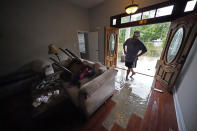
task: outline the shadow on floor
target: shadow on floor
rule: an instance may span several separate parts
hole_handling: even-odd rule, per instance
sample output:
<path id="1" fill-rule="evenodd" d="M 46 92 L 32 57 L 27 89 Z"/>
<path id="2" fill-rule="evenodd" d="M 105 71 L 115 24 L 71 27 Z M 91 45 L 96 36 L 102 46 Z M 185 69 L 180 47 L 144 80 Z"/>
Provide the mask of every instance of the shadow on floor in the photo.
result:
<path id="1" fill-rule="evenodd" d="M 0 128 L 6 130 L 17 130 L 24 131 L 22 130 L 28 131 L 32 130 L 41 131 L 49 131 L 54 130 L 52 131 L 69 130 L 73 130 L 76 128 L 80 128 L 86 121 L 85 116 L 68 100 L 65 101 L 55 107 L 53 107 L 38 117 L 34 119 L 31 119 L 31 117 L 27 110 L 24 110 L 17 113 L 13 113 L 16 115 L 10 114 L 4 114 L 3 118 L 2 116 L 1 119 L 1 126 Z"/>

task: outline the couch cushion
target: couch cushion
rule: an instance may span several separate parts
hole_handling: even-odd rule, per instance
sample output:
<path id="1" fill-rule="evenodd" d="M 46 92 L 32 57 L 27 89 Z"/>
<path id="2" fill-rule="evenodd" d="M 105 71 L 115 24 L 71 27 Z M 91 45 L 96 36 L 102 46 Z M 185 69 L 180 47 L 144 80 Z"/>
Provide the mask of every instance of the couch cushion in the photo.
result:
<path id="1" fill-rule="evenodd" d="M 68 94 L 70 98 L 73 102 L 75 105 L 76 106 L 80 105 L 79 104 L 79 99 L 78 101 L 79 97 L 79 91 L 80 89 L 76 86 L 72 85 L 71 86 L 69 82 L 62 82 L 63 86 L 64 88 L 65 86 L 66 91 Z M 85 79 L 80 80 L 81 86 L 81 87 L 86 83 L 92 80 L 95 76 L 89 78 L 87 77 L 83 78 Z M 86 94 L 82 94 L 85 96 L 86 98 Z"/>
<path id="2" fill-rule="evenodd" d="M 94 69 L 95 73 L 99 75 L 105 72 L 107 69 L 105 66 L 98 62 L 97 61 L 94 65 Z"/>
<path id="3" fill-rule="evenodd" d="M 89 97 L 98 89 L 104 84 L 104 82 L 108 81 L 112 81 L 111 80 L 113 77 L 117 72 L 116 70 L 112 69 L 106 71 L 101 75 L 100 75 L 92 80 L 93 81 L 90 81 L 83 85 L 80 89 L 80 93 L 88 95 L 86 96 Z"/>
<path id="4" fill-rule="evenodd" d="M 84 60 L 83 63 L 88 66 L 92 68 L 94 68 L 94 64 L 96 63 L 86 60 Z"/>

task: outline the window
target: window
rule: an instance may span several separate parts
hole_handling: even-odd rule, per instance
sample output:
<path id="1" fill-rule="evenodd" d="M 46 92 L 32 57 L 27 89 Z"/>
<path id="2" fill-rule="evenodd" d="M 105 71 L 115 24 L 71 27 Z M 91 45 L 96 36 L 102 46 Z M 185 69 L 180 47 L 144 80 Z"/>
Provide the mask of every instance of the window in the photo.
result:
<path id="1" fill-rule="evenodd" d="M 113 25 L 116 25 L 116 19 L 113 19 Z"/>
<path id="2" fill-rule="evenodd" d="M 79 45 L 79 49 L 81 53 L 86 53 L 85 42 L 85 38 L 84 33 L 78 33 L 78 39 Z"/>
<path id="3" fill-rule="evenodd" d="M 172 39 L 168 50 L 167 57 L 167 62 L 169 63 L 174 59 L 178 52 L 182 42 L 183 36 L 184 31 L 183 28 L 179 28 L 178 30 L 173 37 L 173 39 Z"/>
<path id="4" fill-rule="evenodd" d="M 142 19 L 145 19 L 154 18 L 156 10 L 153 10 L 149 11 L 143 12 Z"/>
<path id="5" fill-rule="evenodd" d="M 188 1 L 185 8 L 184 12 L 193 11 L 196 4 L 197 0 L 190 0 L 192 1 Z"/>
<path id="6" fill-rule="evenodd" d="M 130 22 L 130 16 L 124 16 L 126 17 L 121 17 L 121 24 L 124 23 L 126 23 Z"/>
<path id="7" fill-rule="evenodd" d="M 132 14 L 129 16 L 128 14 L 124 13 L 123 13 L 113 16 L 110 17 L 110 25 L 116 26 L 117 27 L 122 28 L 130 26 L 144 25 L 147 24 L 154 24 L 159 22 L 160 23 L 168 21 L 172 21 L 173 19 L 178 18 L 185 15 L 186 14 L 194 12 L 195 9 L 196 11 L 197 5 L 197 0 L 183 0 L 186 2 L 183 2 L 180 4 L 179 5 L 177 0 L 169 0 L 158 4 L 157 4 L 142 8 L 139 9 L 137 13 Z M 175 10 L 175 6 L 176 4 L 176 8 Z M 178 14 L 180 15 L 175 15 Z M 172 16 L 173 14 L 173 18 Z"/>
<path id="8" fill-rule="evenodd" d="M 165 7 L 164 7 L 157 9 L 156 17 L 166 16 L 167 15 L 171 15 L 174 5 L 169 6 Z"/>
<path id="9" fill-rule="evenodd" d="M 137 13 L 139 14 L 131 15 L 131 22 L 141 20 L 141 17 L 142 13 Z"/>

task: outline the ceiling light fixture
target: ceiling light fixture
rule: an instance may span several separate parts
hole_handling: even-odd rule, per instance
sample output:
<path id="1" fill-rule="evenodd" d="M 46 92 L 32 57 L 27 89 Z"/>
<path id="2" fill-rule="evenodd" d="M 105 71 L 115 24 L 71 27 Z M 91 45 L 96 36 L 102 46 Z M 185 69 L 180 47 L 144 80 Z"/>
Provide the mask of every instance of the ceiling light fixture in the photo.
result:
<path id="1" fill-rule="evenodd" d="M 133 4 L 134 2 L 134 0 L 132 0 L 132 4 L 126 7 L 125 10 L 127 14 L 132 14 L 136 12 L 139 7 L 138 4 Z"/>

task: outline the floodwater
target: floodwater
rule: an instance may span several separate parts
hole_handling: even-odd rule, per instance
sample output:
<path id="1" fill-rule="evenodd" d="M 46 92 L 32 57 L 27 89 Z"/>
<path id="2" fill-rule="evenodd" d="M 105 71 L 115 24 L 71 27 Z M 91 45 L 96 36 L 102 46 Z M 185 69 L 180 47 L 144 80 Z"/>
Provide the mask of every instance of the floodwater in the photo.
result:
<path id="1" fill-rule="evenodd" d="M 113 96 L 112 99 L 116 104 L 115 106 L 105 120 L 104 119 L 103 125 L 106 129 L 111 130 L 111 129 L 114 124 L 115 123 L 122 127 L 122 128 L 126 129 L 127 126 L 130 118 L 132 114 L 135 114 L 140 117 L 143 118 L 147 108 L 149 97 L 151 93 L 151 89 L 153 85 L 154 77 L 147 76 L 139 74 L 134 75 L 132 80 L 130 77 L 128 81 L 125 80 L 126 70 L 124 70 L 118 69 L 118 72 L 115 78 L 115 88 L 116 92 Z"/>
<path id="2" fill-rule="evenodd" d="M 125 88 L 130 88 L 132 89 L 132 93 L 133 93 L 143 99 L 147 99 L 147 98 L 150 93 L 151 87 L 153 86 L 154 82 L 154 77 L 152 77 L 144 75 L 138 74 L 136 73 L 133 77 L 128 80 L 124 79 L 126 78 L 126 70 L 124 70 L 118 69 L 118 72 L 115 78 L 115 89 L 120 92 L 122 88 L 127 87 Z"/>
<path id="3" fill-rule="evenodd" d="M 155 75 L 156 70 L 155 66 L 156 67 L 157 60 L 161 59 L 159 57 L 155 57 L 141 56 L 142 57 L 138 57 L 140 58 L 138 59 L 136 68 L 134 68 L 134 71 L 137 72 L 144 74 L 150 75 L 153 76 Z M 123 68 L 126 69 L 128 68 L 125 66 L 125 62 L 121 62 L 120 58 L 118 58 L 117 61 L 117 67 Z"/>

